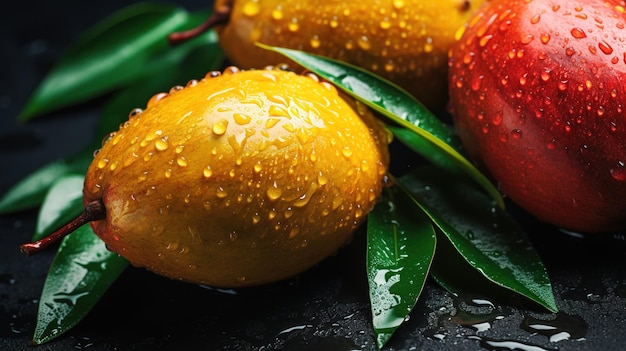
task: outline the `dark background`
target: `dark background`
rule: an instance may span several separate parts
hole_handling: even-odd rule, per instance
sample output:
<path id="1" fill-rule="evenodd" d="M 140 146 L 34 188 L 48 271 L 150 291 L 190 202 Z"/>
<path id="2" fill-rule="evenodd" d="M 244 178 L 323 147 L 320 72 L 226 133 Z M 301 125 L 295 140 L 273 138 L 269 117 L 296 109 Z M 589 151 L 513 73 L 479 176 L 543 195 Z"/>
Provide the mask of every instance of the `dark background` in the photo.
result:
<path id="1" fill-rule="evenodd" d="M 49 250 L 30 258 L 19 254 L 18 245 L 30 239 L 38 213 L 34 210 L 0 217 L 0 350 L 323 350 L 328 351 L 375 350 L 367 293 L 364 234 L 359 232 L 352 243 L 313 269 L 290 281 L 275 285 L 227 293 L 169 280 L 136 268 L 128 268 L 89 315 L 76 327 L 55 341 L 35 348 L 28 345 L 35 326 L 38 299 L 55 250 Z M 430 280 L 409 319 L 399 330 L 385 350 L 622 350 L 626 342 L 626 300 L 625 243 L 617 237 L 576 238 L 539 224 L 518 213 L 528 232 L 543 258 L 553 282 L 556 300 L 561 312 L 555 315 L 520 305 L 497 302 L 498 296 L 451 296 Z M 0 195 L 20 179 L 50 161 L 73 155 L 87 145 L 93 136 L 101 102 L 95 101 L 22 124 L 17 123 L 16 117 L 39 82 L 59 57 L 83 31 L 130 1 L 17 1 L 0 15 Z M 209 2 L 188 0 L 178 2 L 189 10 L 205 9 Z M 408 168 L 411 163 L 396 156 L 393 167 Z M 554 329 L 541 332 L 528 327 L 533 324 L 548 326 Z"/>

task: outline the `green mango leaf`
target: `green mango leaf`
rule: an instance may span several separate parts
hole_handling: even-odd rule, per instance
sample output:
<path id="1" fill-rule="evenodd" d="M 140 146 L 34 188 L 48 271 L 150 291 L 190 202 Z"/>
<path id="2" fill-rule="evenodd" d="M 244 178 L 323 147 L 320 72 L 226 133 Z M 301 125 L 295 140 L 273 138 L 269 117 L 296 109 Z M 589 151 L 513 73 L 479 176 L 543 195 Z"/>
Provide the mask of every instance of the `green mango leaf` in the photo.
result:
<path id="1" fill-rule="evenodd" d="M 45 165 L 39 169 L 30 174 L 7 191 L 0 199 L 0 215 L 3 215 L 37 207 L 42 203 L 49 189 L 55 181 L 66 174 L 75 173 L 84 173 L 93 157 L 92 155 L 93 151 L 88 152 L 84 151 L 75 156 L 65 159 L 54 161 Z"/>
<path id="2" fill-rule="evenodd" d="M 89 224 L 79 228 L 73 233 L 64 238 L 52 263 L 44 285 L 39 305 L 38 317 L 33 338 L 33 344 L 41 344 L 50 341 L 68 331 L 82 320 L 97 302 L 108 288 L 112 284 L 128 265 L 127 261 L 116 254 L 107 250 L 104 243 L 93 232 Z"/>
<path id="3" fill-rule="evenodd" d="M 444 158 L 448 159 L 447 163 L 455 163 L 459 169 L 463 171 L 483 187 L 486 192 L 503 208 L 504 202 L 499 192 L 484 174 L 480 171 L 460 153 L 460 145 L 452 129 L 443 123 L 418 101 L 405 91 L 394 84 L 362 68 L 337 60 L 296 50 L 256 44 L 261 47 L 281 54 L 336 85 L 347 93 L 397 124 L 413 132 L 415 138 L 421 140 L 413 150 L 430 159 L 434 157 L 433 152 L 437 153 L 437 158 Z M 431 145 L 423 149 L 418 146 L 427 143 Z"/>
<path id="4" fill-rule="evenodd" d="M 550 281 L 544 265 L 529 239 L 513 218 L 488 198 L 464 177 L 431 166 L 419 169 L 397 179 L 397 184 L 410 193 L 467 262 L 489 280 L 505 288 L 513 291 L 543 306 L 553 312 L 557 311 Z"/>
<path id="5" fill-rule="evenodd" d="M 39 240 L 52 232 L 79 215 L 83 209 L 83 192 L 84 176 L 77 174 L 66 174 L 53 183 L 44 200 L 39 213 L 35 233 L 33 237 L 33 241 Z"/>
<path id="6" fill-rule="evenodd" d="M 398 327 L 404 322 L 415 305 L 424 286 L 435 251 L 436 242 L 434 229 L 430 220 L 416 204 L 406 194 L 396 187 L 385 189 L 382 199 L 368 215 L 367 230 L 367 267 L 372 318 L 378 349 L 383 347 Z"/>
<path id="7" fill-rule="evenodd" d="M 124 8 L 98 23 L 82 36 L 70 49 L 41 83 L 19 117 L 20 121 L 26 121 L 36 116 L 92 98 L 135 79 L 143 74 L 147 60 L 155 50 L 169 46 L 167 35 L 189 23 L 189 14 L 176 6 L 153 3 L 138 3 Z"/>

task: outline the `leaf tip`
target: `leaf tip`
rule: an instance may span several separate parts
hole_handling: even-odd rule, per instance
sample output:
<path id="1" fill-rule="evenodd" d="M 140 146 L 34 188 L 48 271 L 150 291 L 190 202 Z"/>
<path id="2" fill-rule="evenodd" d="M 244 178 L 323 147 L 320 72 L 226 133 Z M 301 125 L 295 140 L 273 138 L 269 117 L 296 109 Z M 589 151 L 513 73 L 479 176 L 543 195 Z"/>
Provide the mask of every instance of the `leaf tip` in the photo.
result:
<path id="1" fill-rule="evenodd" d="M 551 301 L 545 306 L 550 312 L 554 313 L 558 313 L 559 311 L 559 309 L 554 300 L 553 298 L 552 301 Z"/>

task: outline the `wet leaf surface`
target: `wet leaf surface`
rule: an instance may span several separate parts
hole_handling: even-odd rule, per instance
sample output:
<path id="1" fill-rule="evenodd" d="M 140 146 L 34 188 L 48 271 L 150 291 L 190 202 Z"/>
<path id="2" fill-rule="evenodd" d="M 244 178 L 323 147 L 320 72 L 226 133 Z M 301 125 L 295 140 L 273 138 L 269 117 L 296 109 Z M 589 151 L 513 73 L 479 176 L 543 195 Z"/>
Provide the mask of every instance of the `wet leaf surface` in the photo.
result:
<path id="1" fill-rule="evenodd" d="M 126 260 L 107 250 L 103 242 L 92 231 L 90 225 L 86 224 L 64 239 L 52 263 L 44 285 L 39 304 L 37 323 L 33 338 L 34 343 L 41 344 L 51 340 L 61 335 L 79 323 L 95 305 L 110 286 L 129 264 Z"/>
<path id="2" fill-rule="evenodd" d="M 398 182 L 411 193 L 466 261 L 485 277 L 497 284 L 522 295 L 542 305 L 548 310 L 554 312 L 558 310 L 555 302 L 549 277 L 541 259 L 527 236 L 512 217 L 496 205 L 465 178 L 431 167 L 424 167 L 399 178 Z"/>
<path id="3" fill-rule="evenodd" d="M 382 348 L 389 340 L 398 327 L 406 320 L 416 303 L 424 286 L 435 251 L 436 242 L 434 229 L 430 220 L 414 202 L 402 191 L 394 186 L 385 190 L 383 197 L 368 217 L 367 226 L 367 266 L 372 320 L 378 347 Z"/>

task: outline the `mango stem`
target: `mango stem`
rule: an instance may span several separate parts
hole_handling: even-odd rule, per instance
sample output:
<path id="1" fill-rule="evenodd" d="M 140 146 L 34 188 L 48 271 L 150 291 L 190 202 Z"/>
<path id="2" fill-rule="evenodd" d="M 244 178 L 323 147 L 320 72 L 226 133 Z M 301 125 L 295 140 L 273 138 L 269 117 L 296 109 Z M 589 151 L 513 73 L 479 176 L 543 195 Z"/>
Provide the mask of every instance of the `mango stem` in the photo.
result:
<path id="1" fill-rule="evenodd" d="M 196 37 L 215 26 L 221 24 L 225 24 L 229 21 L 232 10 L 232 6 L 225 5 L 215 10 L 208 19 L 196 27 L 186 31 L 177 32 L 171 33 L 168 37 L 170 44 L 174 45 L 182 43 Z"/>
<path id="2" fill-rule="evenodd" d="M 88 203 L 84 206 L 83 212 L 80 215 L 51 234 L 37 241 L 24 244 L 20 246 L 20 251 L 24 254 L 29 256 L 39 252 L 63 238 L 74 231 L 81 226 L 87 223 L 94 221 L 101 220 L 106 218 L 106 210 L 102 200 L 95 200 Z"/>

